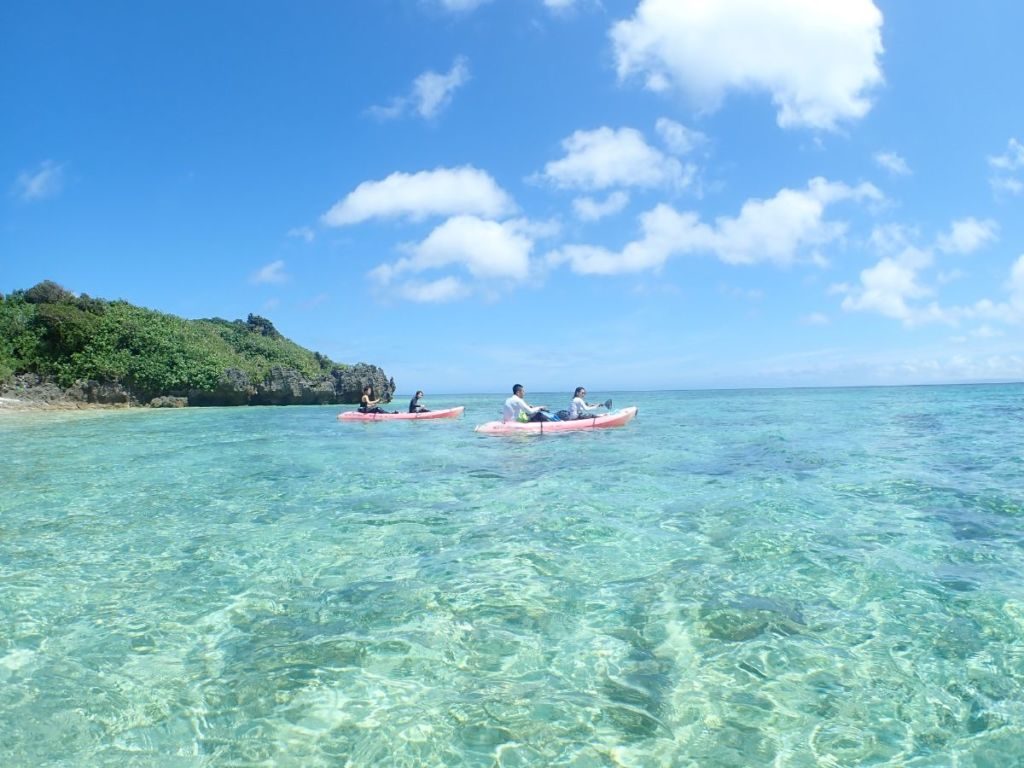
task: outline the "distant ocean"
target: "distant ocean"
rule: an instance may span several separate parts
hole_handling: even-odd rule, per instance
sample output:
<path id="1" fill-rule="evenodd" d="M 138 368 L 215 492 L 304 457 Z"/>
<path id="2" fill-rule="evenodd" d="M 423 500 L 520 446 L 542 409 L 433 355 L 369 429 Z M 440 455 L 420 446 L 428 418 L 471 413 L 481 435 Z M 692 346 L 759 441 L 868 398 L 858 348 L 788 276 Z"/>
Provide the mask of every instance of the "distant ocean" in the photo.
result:
<path id="1" fill-rule="evenodd" d="M 638 419 L 620 430 L 514 438 L 480 437 L 471 427 L 496 416 L 504 396 L 430 396 L 428 407 L 465 404 L 465 417 L 453 422 L 338 423 L 336 406 L 5 414 L 0 423 L 0 762 L 4 766 L 700 766 L 1019 766 L 1024 764 L 1024 385 L 626 393 L 590 391 L 590 399 L 639 405 Z M 567 408 L 569 392 L 527 399 Z"/>

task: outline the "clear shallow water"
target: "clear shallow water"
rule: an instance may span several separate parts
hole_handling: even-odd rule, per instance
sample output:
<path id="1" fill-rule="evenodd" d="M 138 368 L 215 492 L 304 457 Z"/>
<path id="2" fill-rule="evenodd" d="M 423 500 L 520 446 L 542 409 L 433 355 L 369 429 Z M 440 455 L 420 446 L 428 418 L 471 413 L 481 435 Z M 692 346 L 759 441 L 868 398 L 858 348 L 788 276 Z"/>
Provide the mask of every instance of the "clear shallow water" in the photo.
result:
<path id="1" fill-rule="evenodd" d="M 340 424 L 333 408 L 269 408 L 6 415 L 0 426 L 0 765 L 269 766 L 1007 766 L 1024 764 L 1024 386 L 611 394 L 618 405 L 639 404 L 639 418 L 622 430 L 522 438 L 478 437 L 471 426 L 494 417 L 502 397 L 431 398 L 434 407 L 466 403 L 466 417 L 454 422 Z M 536 398 L 560 408 L 557 396 Z"/>

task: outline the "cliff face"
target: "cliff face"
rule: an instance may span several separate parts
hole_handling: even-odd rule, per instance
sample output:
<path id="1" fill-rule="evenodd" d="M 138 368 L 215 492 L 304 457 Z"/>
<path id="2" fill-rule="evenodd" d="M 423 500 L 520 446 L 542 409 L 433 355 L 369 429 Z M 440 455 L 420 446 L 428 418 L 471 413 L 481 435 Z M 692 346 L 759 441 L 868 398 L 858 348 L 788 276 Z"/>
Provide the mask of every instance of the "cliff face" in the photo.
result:
<path id="1" fill-rule="evenodd" d="M 275 367 L 265 379 L 254 383 L 245 372 L 235 369 L 226 370 L 215 387 L 208 390 L 193 389 L 184 393 L 173 391 L 144 400 L 121 383 L 82 380 L 69 387 L 61 387 L 54 380 L 35 374 L 18 374 L 0 387 L 0 397 L 8 397 L 43 405 L 81 404 L 166 407 L 204 406 L 353 404 L 359 402 L 363 386 L 370 383 L 377 395 L 389 401 L 395 392 L 394 380 L 387 378 L 383 370 L 376 366 L 361 363 L 345 370 L 336 369 L 328 375 L 313 379 L 293 369 Z"/>
<path id="2" fill-rule="evenodd" d="M 255 382 L 244 372 L 237 369 L 225 370 L 215 389 L 207 391 L 192 389 L 187 392 L 187 404 L 196 406 L 251 405 L 305 405 L 359 403 L 363 385 L 373 385 L 375 393 L 389 401 L 395 392 L 395 382 L 386 376 L 383 370 L 377 366 L 361 363 L 346 369 L 333 369 L 330 374 L 319 377 L 309 377 L 293 369 L 278 367 L 272 368 L 269 375 L 261 381 Z"/>

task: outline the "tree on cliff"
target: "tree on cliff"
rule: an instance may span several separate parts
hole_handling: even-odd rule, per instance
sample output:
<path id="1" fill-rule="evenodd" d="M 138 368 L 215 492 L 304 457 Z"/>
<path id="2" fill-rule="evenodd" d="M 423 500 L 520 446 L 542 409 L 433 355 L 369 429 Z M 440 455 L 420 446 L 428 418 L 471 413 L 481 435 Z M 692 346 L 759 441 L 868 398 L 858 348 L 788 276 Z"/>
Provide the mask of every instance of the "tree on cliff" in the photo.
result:
<path id="1" fill-rule="evenodd" d="M 245 322 L 215 319 L 189 320 L 117 301 L 78 296 L 49 280 L 0 298 L 0 387 L 15 374 L 35 374 L 67 388 L 80 381 L 117 384 L 127 390 L 133 400 L 144 402 L 159 396 L 178 396 L 206 404 L 313 402 L 358 402 L 359 392 L 352 374 L 372 378 L 377 389 L 390 395 L 395 387 L 376 366 L 351 366 L 334 362 L 323 355 L 303 348 L 281 335 L 269 320 L 251 313 Z M 236 383 L 244 389 L 229 392 Z"/>

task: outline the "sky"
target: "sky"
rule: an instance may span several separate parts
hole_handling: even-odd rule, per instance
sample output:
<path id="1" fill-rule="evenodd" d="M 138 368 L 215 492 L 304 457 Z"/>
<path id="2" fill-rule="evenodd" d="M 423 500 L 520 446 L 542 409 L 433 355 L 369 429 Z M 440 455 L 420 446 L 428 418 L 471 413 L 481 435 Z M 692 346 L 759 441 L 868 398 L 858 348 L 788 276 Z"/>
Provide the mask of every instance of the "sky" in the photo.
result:
<path id="1" fill-rule="evenodd" d="M 532 391 L 619 390 L 910 384 L 1024 380 L 1024 99 L 1022 95 L 1024 4 L 1014 1 L 917 3 L 858 0 L 376 0 L 372 2 L 72 2 L 14 0 L 0 4 L 0 294 L 52 280 L 74 292 L 125 301 L 187 318 L 265 316 L 288 338 L 341 362 L 380 364 L 403 392 L 504 392 L 519 381 Z"/>

